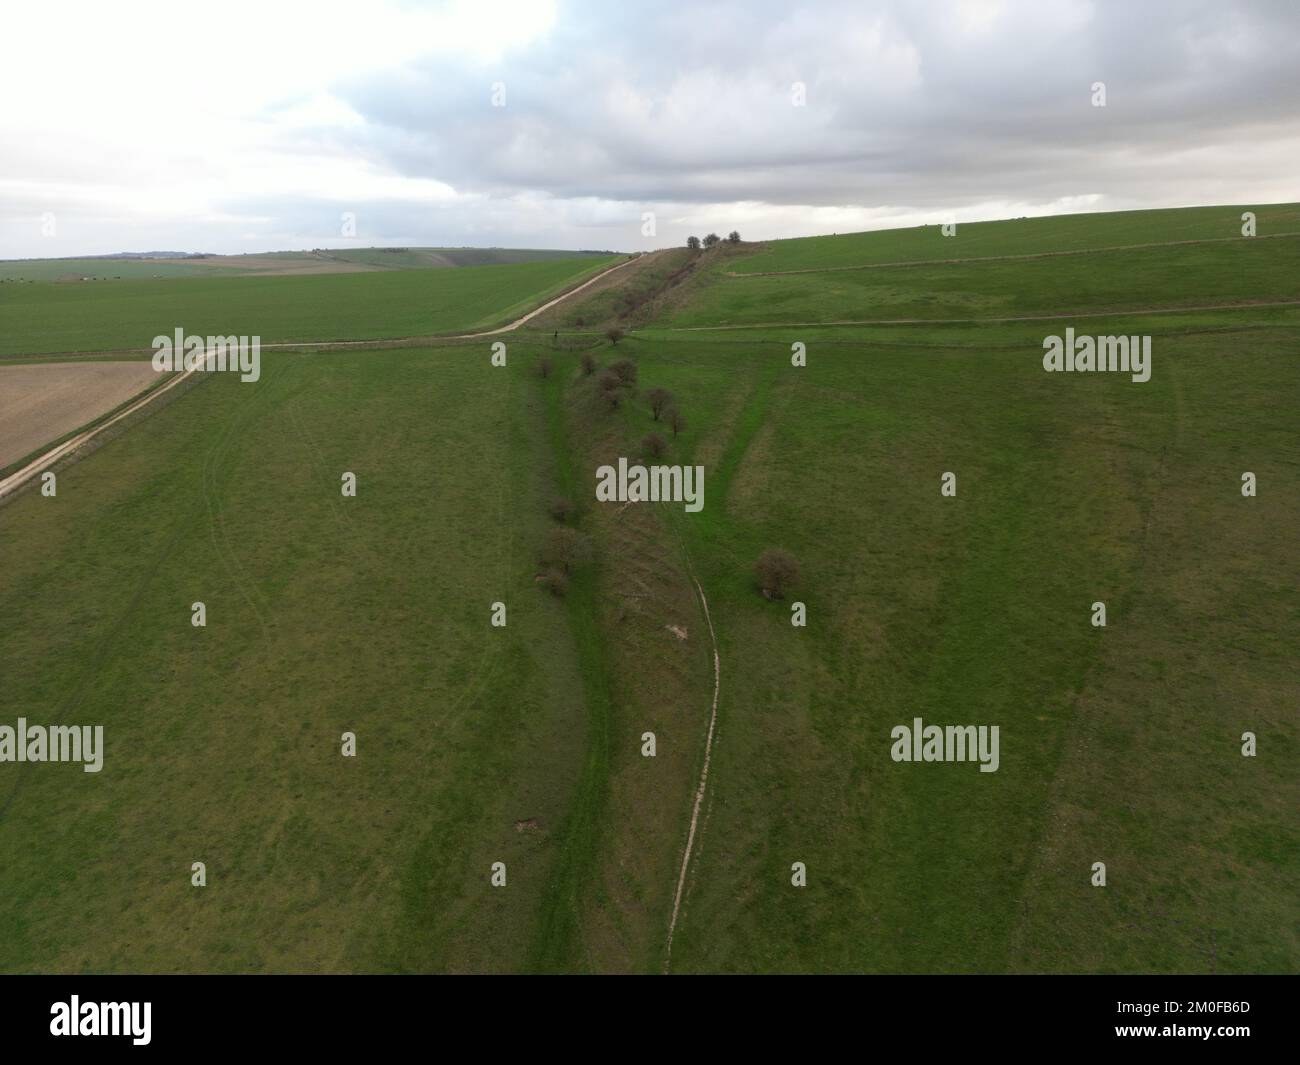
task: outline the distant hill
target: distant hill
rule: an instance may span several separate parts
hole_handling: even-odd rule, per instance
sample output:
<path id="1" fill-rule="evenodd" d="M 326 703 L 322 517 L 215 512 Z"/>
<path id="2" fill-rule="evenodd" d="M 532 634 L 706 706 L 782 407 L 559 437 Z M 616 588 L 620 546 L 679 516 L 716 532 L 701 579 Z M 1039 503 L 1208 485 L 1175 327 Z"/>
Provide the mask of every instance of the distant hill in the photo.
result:
<path id="1" fill-rule="evenodd" d="M 449 268 L 605 257 L 618 254 L 612 251 L 543 249 L 398 247 L 373 247 L 365 248 L 323 249 L 230 255 L 173 251 L 127 252 L 71 258 L 0 260 L 0 282 L 63 281 L 90 281 L 218 276 L 306 274 L 363 272 L 379 270 Z"/>
<path id="2" fill-rule="evenodd" d="M 510 264 L 594 256 L 606 257 L 617 253 L 605 250 L 576 251 L 570 250 L 521 249 L 491 248 L 382 247 L 351 249 L 316 249 L 313 253 L 336 261 L 388 268 L 436 268 Z"/>

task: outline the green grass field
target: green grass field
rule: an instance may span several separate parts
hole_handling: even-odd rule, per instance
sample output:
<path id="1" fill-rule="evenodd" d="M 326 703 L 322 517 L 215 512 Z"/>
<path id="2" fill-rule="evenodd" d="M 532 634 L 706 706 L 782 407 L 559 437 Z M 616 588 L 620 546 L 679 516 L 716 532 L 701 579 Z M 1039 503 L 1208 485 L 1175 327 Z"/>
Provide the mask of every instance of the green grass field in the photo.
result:
<path id="1" fill-rule="evenodd" d="M 108 737 L 105 771 L 93 776 L 73 767 L 7 766 L 0 834 L 4 836 L 3 969 L 22 970 L 512 969 L 527 957 L 537 895 L 552 861 L 549 839 L 515 832 L 513 821 L 536 816 L 549 828 L 564 816 L 582 746 L 582 691 L 562 605 L 534 594 L 531 551 L 545 517 L 535 453 L 546 448 L 545 421 L 510 376 L 490 377 L 458 351 L 273 357 L 256 387 L 215 378 L 63 474 L 56 500 L 29 493 L 3 513 L 5 713 L 104 722 Z M 496 859 L 508 862 L 511 890 L 490 895 L 486 872 Z M 208 863 L 210 887 L 191 890 L 188 869 L 196 859 Z M 489 606 L 500 599 L 510 606 L 506 629 L 489 627 Z M 344 730 L 357 734 L 357 760 L 339 756 Z M 359 477 L 355 500 L 339 493 L 344 470 Z M 190 605 L 206 603 L 207 628 L 190 626 Z"/>
<path id="2" fill-rule="evenodd" d="M 171 333 L 178 326 L 193 334 L 261 335 L 263 342 L 394 338 L 483 329 L 503 324 L 618 260 L 605 258 L 579 258 L 499 266 L 303 276 L 236 277 L 112 283 L 17 285 L 0 290 L 0 357 L 40 353 L 149 348 L 154 336 Z"/>
<path id="3" fill-rule="evenodd" d="M 200 262 L 186 260 L 144 261 L 125 259 L 87 258 L 80 259 L 0 260 L 0 282 L 26 283 L 50 281 L 81 282 L 82 277 L 98 280 L 134 280 L 168 278 L 199 278 L 224 275 L 232 271 Z"/>
<path id="4" fill-rule="evenodd" d="M 545 328 L 508 336 L 509 364 L 493 368 L 484 340 L 417 349 L 266 355 L 260 383 L 210 379 L 60 474 L 57 498 L 27 492 L 1 508 L 0 721 L 103 722 L 106 767 L 0 766 L 0 971 L 863 972 L 1293 972 L 1300 968 L 1297 681 L 1300 308 L 1185 309 L 1200 304 L 1299 298 L 1296 243 L 1282 238 L 992 263 L 737 280 L 726 273 L 760 261 L 805 262 L 812 240 L 733 250 L 673 283 L 682 255 L 629 270 L 628 293 L 600 289 L 548 314 Z M 705 466 L 705 509 L 595 503 L 595 467 L 640 452 L 650 430 L 668 436 L 667 462 Z M 1073 324 L 1081 332 L 1152 335 L 1152 378 L 1042 372 L 1042 337 Z M 1000 726 L 1001 768 L 892 762 L 890 729 L 912 721 Z M 560 599 L 536 583 L 554 495 L 573 498 L 591 554 Z M 342 329 L 406 336 L 413 307 L 378 315 L 370 286 L 398 273 L 287 280 L 338 283 L 324 313 Z M 696 583 L 716 631 L 721 691 L 708 780 L 670 960 L 665 943 L 709 726 L 714 654 Z M 800 559 L 807 628 L 790 625 L 790 603 L 760 596 L 750 567 L 771 546 Z M 1024 253 L 1088 241 L 1103 248 L 1133 216 L 1086 216 L 1100 229 L 1088 235 L 1071 218 L 1018 222 Z M 638 393 L 612 411 L 579 365 L 582 354 L 637 363 Z M 1143 215 L 1148 239 L 1198 239 L 1217 216 L 1203 209 Z M 677 438 L 650 418 L 646 392 L 671 388 L 688 422 Z M 1106 316 L 1045 322 L 935 322 L 1075 311 Z M 647 324 L 613 347 L 597 331 L 624 312 Z M 67 316 L 84 337 L 120 313 Z M 881 327 L 824 324 L 879 316 L 929 320 Z M 509 295 L 461 312 L 499 320 Z M 342 731 L 358 733 L 358 758 L 339 756 Z M 1114 308 L 1184 308 L 1170 315 L 1126 316 Z M 194 860 L 208 862 L 209 886 L 189 886 Z M 192 601 L 207 603 L 207 628 L 189 625 Z M 357 498 L 340 497 L 342 472 L 358 474 Z M 494 601 L 508 604 L 507 627 L 489 626 Z M 506 887 L 488 884 L 493 861 L 508 865 Z M 1242 497 L 1242 471 L 1257 474 L 1258 496 Z M 1107 627 L 1089 624 L 1094 601 L 1107 603 Z M 1258 735 L 1257 757 L 1241 756 L 1242 732 Z M 1106 863 L 1107 886 L 1090 886 L 1093 862 Z M 806 863 L 807 887 L 791 886 L 793 862 Z M 957 474 L 957 496 L 939 494 L 945 471 Z M 791 366 L 792 343 L 806 344 L 807 366 Z"/>
<path id="5" fill-rule="evenodd" d="M 1300 947 L 1284 914 L 1296 871 L 1294 677 L 1298 610 L 1291 527 L 1300 515 L 1292 492 L 1300 464 L 1292 411 L 1299 396 L 1290 353 L 1295 335 L 1238 334 L 1229 364 L 1219 335 L 1172 338 L 1152 388 L 1099 379 L 1063 387 L 1015 348 L 925 351 L 864 343 L 812 344 L 809 368 L 790 368 L 786 345 L 653 341 L 641 373 L 691 397 L 721 439 L 698 447 L 716 470 L 712 505 L 686 526 L 720 634 L 724 693 L 710 816 L 675 963 L 683 971 L 1237 971 L 1294 969 Z M 968 766 L 895 765 L 886 755 L 889 728 L 917 716 L 932 722 L 1000 722 L 1003 766 L 987 777 Z M 791 628 L 787 609 L 755 596 L 745 565 L 771 544 L 790 548 L 806 566 L 808 630 Z M 1265 508 L 1239 496 L 1240 470 L 1249 468 L 1279 487 Z M 1271 736 L 1268 761 L 1241 758 L 1239 736 L 1246 728 Z M 1104 892 L 1088 886 L 1088 869 L 1106 860 L 1112 881 Z M 1102 633 L 1088 625 L 1091 602 L 1107 601 L 1110 621 Z M 788 884 L 791 862 L 806 861 L 811 884 L 801 892 Z M 939 476 L 957 471 L 958 497 L 940 498 Z M 1224 372 L 1243 377 L 1225 394 Z"/>

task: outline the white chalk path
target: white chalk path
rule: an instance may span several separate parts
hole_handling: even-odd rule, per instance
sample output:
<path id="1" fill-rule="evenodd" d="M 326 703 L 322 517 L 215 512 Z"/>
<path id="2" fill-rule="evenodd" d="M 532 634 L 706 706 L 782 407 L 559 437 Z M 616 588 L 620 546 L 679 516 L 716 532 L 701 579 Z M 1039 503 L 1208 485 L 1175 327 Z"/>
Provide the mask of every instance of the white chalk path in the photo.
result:
<path id="1" fill-rule="evenodd" d="M 707 601 L 698 579 L 693 577 L 707 621 L 713 650 L 715 682 L 704 760 L 696 795 L 674 901 L 667 941 L 664 971 L 668 970 L 671 959 L 672 943 L 689 866 L 701 808 L 706 789 L 715 729 L 720 687 L 720 661 L 716 638 Z"/>

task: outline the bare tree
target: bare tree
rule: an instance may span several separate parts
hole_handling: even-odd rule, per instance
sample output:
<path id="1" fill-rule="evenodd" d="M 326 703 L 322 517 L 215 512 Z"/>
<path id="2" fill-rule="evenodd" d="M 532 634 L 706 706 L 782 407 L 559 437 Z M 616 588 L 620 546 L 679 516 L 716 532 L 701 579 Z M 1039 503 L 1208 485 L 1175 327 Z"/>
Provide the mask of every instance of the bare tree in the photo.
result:
<path id="1" fill-rule="evenodd" d="M 782 549 L 767 549 L 757 560 L 754 569 L 761 590 L 764 596 L 770 599 L 782 599 L 785 593 L 797 585 L 800 578 L 800 565 L 794 557 Z"/>
<path id="2" fill-rule="evenodd" d="M 665 419 L 668 425 L 672 428 L 674 437 L 687 427 L 687 423 L 685 417 L 676 407 L 672 407 L 665 413 Z"/>
<path id="3" fill-rule="evenodd" d="M 611 369 L 606 369 L 597 380 L 599 390 L 609 404 L 611 409 L 616 409 L 620 406 L 624 393 L 625 385 L 621 377 Z"/>
<path id="4" fill-rule="evenodd" d="M 539 375 L 544 379 L 551 375 L 553 368 L 552 360 L 548 357 L 544 357 L 538 360 L 537 368 Z"/>
<path id="5" fill-rule="evenodd" d="M 726 239 L 733 244 L 737 244 L 741 242 L 741 238 L 739 232 L 733 229 Z"/>
<path id="6" fill-rule="evenodd" d="M 653 419 L 658 421 L 667 408 L 672 406 L 675 397 L 671 392 L 663 388 L 653 388 L 647 394 Z"/>
<path id="7" fill-rule="evenodd" d="M 584 353 L 581 358 L 581 365 L 584 376 L 590 376 L 595 372 L 597 365 L 595 358 L 589 353 Z"/>
<path id="8" fill-rule="evenodd" d="M 709 233 L 703 240 L 703 244 L 705 248 L 710 248 L 719 243 L 721 238 L 715 233 Z"/>
<path id="9" fill-rule="evenodd" d="M 621 359 L 612 364 L 610 368 L 626 386 L 635 386 L 637 379 L 637 368 L 635 363 L 628 359 Z"/>
<path id="10" fill-rule="evenodd" d="M 666 440 L 660 435 L 656 433 L 652 433 L 645 436 L 641 442 L 642 449 L 644 454 L 651 458 L 660 458 L 666 451 L 668 446 Z"/>
<path id="11" fill-rule="evenodd" d="M 624 330 L 616 326 L 606 330 L 605 335 L 614 346 L 625 336 Z"/>
<path id="12" fill-rule="evenodd" d="M 687 248 L 693 250 L 699 250 L 701 246 L 700 238 L 696 236 L 689 236 L 687 242 Z"/>

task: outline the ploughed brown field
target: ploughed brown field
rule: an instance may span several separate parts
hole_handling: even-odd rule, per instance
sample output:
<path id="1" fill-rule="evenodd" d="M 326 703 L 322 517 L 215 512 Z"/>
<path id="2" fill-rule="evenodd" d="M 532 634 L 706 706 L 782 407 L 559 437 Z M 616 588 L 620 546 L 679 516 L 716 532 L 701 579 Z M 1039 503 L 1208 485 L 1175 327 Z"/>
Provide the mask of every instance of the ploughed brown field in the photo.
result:
<path id="1" fill-rule="evenodd" d="M 60 363 L 0 366 L 0 469 L 106 413 L 153 384 L 159 377 L 149 361 L 116 361 L 112 362 Z"/>

